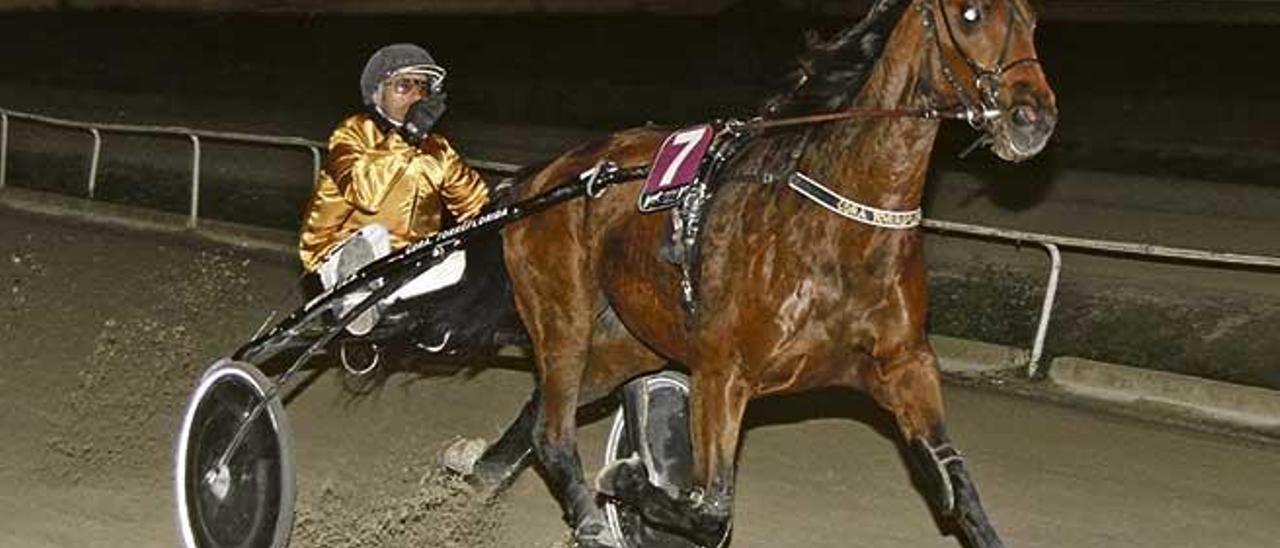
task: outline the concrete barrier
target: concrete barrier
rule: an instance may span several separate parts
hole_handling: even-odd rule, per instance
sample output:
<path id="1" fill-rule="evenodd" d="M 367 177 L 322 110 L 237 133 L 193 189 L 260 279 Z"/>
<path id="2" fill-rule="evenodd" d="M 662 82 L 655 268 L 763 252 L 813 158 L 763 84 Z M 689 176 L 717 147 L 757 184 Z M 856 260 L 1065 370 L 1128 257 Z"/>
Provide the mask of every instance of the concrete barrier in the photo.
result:
<path id="1" fill-rule="evenodd" d="M 1171 406 L 1216 420 L 1255 429 L 1280 431 L 1280 392 L 1266 389 L 1177 374 L 1163 371 L 1144 369 L 1072 357 L 1059 357 L 1052 362 L 1049 371 L 1049 378 L 1067 391 L 1084 396 L 1131 404 L 1147 402 Z"/>
<path id="2" fill-rule="evenodd" d="M 1025 371 L 1030 354 L 1028 350 L 983 342 L 938 335 L 930 335 L 929 339 L 939 359 L 939 367 L 943 372 L 963 374 L 986 373 L 1014 369 Z"/>
<path id="3" fill-rule="evenodd" d="M 77 198 L 56 194 L 10 187 L 0 189 L 0 204 L 19 210 L 142 231 L 175 235 L 187 235 L 208 241 L 237 248 L 283 255 L 296 255 L 297 235 L 293 232 L 204 219 L 198 228 L 192 229 L 187 226 L 188 215 Z"/>

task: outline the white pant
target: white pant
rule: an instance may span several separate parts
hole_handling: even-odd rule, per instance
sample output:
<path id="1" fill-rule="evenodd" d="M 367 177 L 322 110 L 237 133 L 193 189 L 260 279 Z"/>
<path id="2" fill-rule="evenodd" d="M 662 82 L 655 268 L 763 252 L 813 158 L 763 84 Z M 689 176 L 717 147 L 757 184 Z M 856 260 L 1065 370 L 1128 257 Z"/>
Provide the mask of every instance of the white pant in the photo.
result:
<path id="1" fill-rule="evenodd" d="M 382 224 L 370 224 L 355 232 L 335 248 L 316 271 L 325 290 L 331 289 L 341 284 L 366 265 L 390 254 L 390 235 Z M 376 325 L 378 318 L 378 309 L 394 303 L 454 285 L 460 281 L 466 266 L 465 250 L 454 250 L 442 261 L 406 283 L 402 287 L 348 325 L 346 329 L 354 335 L 365 335 Z M 345 297 L 341 310 L 351 310 L 367 297 L 369 291 L 357 291 Z"/>

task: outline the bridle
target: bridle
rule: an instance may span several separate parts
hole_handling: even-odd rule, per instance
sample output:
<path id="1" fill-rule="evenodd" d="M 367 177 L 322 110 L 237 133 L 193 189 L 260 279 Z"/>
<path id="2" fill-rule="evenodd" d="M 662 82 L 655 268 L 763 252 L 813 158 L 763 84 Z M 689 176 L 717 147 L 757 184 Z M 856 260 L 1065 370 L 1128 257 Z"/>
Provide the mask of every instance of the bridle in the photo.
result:
<path id="1" fill-rule="evenodd" d="M 940 0 L 933 2 L 925 0 L 917 4 L 922 16 L 924 26 L 933 30 L 934 47 L 939 63 L 939 69 L 947 83 L 954 91 L 965 109 L 983 114 L 967 118 L 974 129 L 981 129 L 988 121 L 997 117 L 1002 113 L 999 103 L 1000 84 L 1005 74 L 1016 67 L 1026 64 L 1040 64 L 1039 58 L 1031 56 L 1008 61 L 1015 22 L 1029 28 L 1031 24 L 1016 0 L 1005 0 L 1007 15 L 1000 56 L 991 68 L 981 66 L 957 39 L 951 20 L 942 8 Z M 974 86 L 978 94 L 978 100 L 974 101 L 960 84 L 958 79 L 946 61 L 940 28 L 946 28 L 947 37 L 953 49 L 967 65 L 974 76 Z M 943 23 L 940 27 L 936 21 L 939 17 Z"/>
<path id="2" fill-rule="evenodd" d="M 1000 57 L 993 68 L 984 67 L 970 55 L 958 41 L 950 21 L 942 7 L 942 0 L 917 0 L 914 7 L 922 14 L 924 28 L 932 30 L 934 47 L 944 79 L 959 99 L 960 105 L 948 108 L 931 107 L 908 109 L 886 108 L 850 108 L 835 112 L 783 118 L 757 118 L 744 123 L 747 128 L 758 129 L 819 123 L 854 118 L 907 118 L 964 120 L 977 130 L 984 130 L 992 120 L 1003 114 L 999 101 L 999 84 L 1008 71 L 1023 64 L 1040 63 L 1037 57 L 1025 57 L 1006 62 L 1010 50 L 1015 22 L 1030 27 L 1030 22 L 1015 0 L 1005 0 L 1008 14 Z M 943 47 L 942 28 L 946 29 L 947 39 L 957 53 L 974 74 L 978 97 L 975 101 L 960 84 L 958 78 L 945 61 L 945 51 Z M 940 27 L 935 20 L 940 17 L 944 23 Z"/>

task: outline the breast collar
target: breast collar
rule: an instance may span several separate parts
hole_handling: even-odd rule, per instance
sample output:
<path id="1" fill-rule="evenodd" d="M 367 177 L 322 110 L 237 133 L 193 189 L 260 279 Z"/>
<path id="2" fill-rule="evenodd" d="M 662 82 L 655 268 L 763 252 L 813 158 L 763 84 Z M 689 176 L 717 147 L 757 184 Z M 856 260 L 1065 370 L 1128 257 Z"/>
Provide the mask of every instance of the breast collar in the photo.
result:
<path id="1" fill-rule="evenodd" d="M 831 190 L 797 169 L 789 178 L 788 185 L 791 189 L 829 210 L 846 218 L 864 224 L 881 228 L 900 230 L 911 229 L 920 225 L 922 220 L 922 211 L 920 207 L 910 210 L 886 210 L 863 204 L 847 198 Z"/>

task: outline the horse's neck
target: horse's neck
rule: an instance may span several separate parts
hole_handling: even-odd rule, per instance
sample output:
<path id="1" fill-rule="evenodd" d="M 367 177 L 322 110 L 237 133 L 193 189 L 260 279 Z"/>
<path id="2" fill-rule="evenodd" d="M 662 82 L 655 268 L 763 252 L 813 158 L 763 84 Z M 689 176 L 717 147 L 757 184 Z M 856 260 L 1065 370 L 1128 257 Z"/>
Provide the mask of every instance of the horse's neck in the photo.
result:
<path id="1" fill-rule="evenodd" d="M 884 209 L 904 210 L 919 207 L 922 197 L 924 180 L 939 125 L 938 121 L 900 118 L 854 119 L 829 125 L 816 130 L 800 163 L 801 169 L 838 193 L 861 203 Z M 920 107 L 917 92 L 928 50 L 923 40 L 925 30 L 912 9 L 895 28 L 880 59 L 853 105 L 860 108 L 902 109 Z"/>

